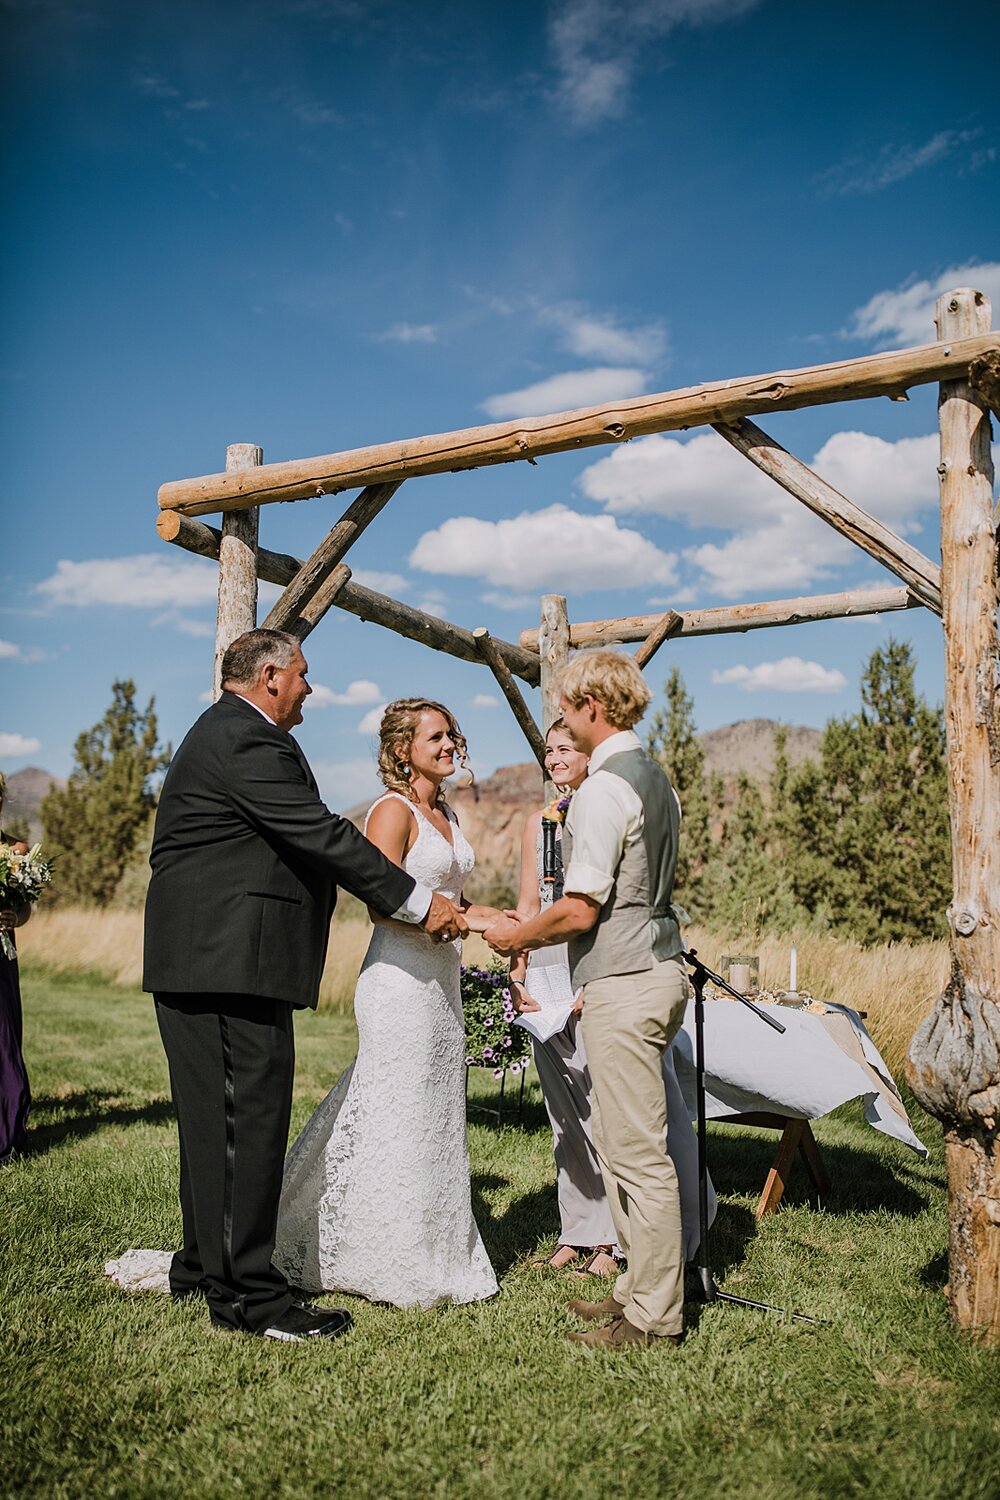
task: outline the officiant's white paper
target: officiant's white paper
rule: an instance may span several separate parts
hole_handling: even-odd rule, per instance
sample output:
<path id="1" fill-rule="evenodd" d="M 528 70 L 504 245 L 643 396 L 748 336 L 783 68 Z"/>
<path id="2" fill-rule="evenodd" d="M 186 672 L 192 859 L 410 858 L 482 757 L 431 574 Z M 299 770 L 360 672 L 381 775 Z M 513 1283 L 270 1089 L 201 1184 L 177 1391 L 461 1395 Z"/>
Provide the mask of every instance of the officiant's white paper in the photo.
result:
<path id="1" fill-rule="evenodd" d="M 574 1005 L 575 996 L 568 991 L 566 963 L 531 962 L 524 987 L 540 1007 L 539 1011 L 525 1012 L 516 1017 L 514 1024 L 521 1026 L 537 1041 L 546 1042 L 565 1028 Z"/>

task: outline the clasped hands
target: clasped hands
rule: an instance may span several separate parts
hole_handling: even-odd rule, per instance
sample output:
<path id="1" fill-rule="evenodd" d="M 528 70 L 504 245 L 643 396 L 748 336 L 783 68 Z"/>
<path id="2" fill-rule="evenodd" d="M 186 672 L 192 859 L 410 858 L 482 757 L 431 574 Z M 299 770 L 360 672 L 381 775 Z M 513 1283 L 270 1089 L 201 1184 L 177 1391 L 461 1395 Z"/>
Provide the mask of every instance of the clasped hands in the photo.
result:
<path id="1" fill-rule="evenodd" d="M 441 942 L 448 942 L 467 935 L 469 931 L 469 925 L 461 908 L 444 895 L 435 892 L 421 926 L 424 932 Z"/>

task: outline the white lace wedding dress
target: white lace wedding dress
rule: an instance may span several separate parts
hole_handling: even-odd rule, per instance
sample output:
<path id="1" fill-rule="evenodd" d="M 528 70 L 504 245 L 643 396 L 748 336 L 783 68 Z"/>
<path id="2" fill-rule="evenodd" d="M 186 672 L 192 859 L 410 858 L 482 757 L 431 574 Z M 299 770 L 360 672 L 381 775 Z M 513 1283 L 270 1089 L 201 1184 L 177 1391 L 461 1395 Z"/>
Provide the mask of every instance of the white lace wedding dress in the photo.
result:
<path id="1" fill-rule="evenodd" d="M 417 929 L 376 926 L 359 977 L 355 998 L 359 1054 L 311 1118 L 286 1159 L 274 1262 L 293 1285 L 307 1291 L 353 1292 L 371 1300 L 425 1308 L 448 1299 L 462 1304 L 494 1295 L 498 1285 L 472 1213 L 465 1105 L 465 1038 L 459 987 L 460 943 L 438 943 Z M 474 865 L 474 855 L 450 810 L 452 843 L 404 797 L 390 792 L 410 808 L 418 824 L 418 835 L 404 862 L 408 874 L 456 900 Z"/>

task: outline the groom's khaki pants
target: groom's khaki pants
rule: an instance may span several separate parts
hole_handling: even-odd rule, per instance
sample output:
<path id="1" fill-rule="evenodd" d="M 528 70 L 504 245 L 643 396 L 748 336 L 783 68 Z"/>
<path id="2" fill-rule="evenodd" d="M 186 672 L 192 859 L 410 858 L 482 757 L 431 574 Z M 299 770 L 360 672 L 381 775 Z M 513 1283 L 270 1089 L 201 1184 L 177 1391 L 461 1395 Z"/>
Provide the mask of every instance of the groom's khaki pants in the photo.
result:
<path id="1" fill-rule="evenodd" d="M 644 1332 L 663 1336 L 682 1332 L 684 1251 L 677 1173 L 666 1149 L 667 1121 L 661 1057 L 682 1022 L 688 991 L 686 970 L 680 958 L 659 963 L 649 971 L 591 981 L 586 985 L 581 1022 L 592 1082 L 592 1120 L 593 1136 L 618 1237 L 629 1264 L 614 1286 L 614 1299 L 623 1304 L 628 1322 Z"/>

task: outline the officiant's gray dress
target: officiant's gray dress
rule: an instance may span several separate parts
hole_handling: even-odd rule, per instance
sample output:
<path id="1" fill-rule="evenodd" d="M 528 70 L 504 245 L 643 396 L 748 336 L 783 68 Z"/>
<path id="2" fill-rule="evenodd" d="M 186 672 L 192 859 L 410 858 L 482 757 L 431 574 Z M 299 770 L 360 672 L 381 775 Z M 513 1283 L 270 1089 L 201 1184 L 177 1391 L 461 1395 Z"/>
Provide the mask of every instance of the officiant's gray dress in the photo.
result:
<path id="1" fill-rule="evenodd" d="M 571 1016 L 564 1030 L 545 1042 L 533 1041 L 534 1059 L 553 1133 L 560 1221 L 559 1243 L 580 1247 L 616 1244 L 616 1233 L 591 1135 L 590 1077 L 578 1016 Z M 697 1160 L 697 1140 L 675 1072 L 671 1047 L 662 1056 L 668 1120 L 668 1150 L 678 1176 L 685 1246 L 685 1259 L 692 1260 L 699 1243 Z M 544 983 L 548 993 L 572 998 L 567 952 L 564 944 L 530 952 L 525 985 L 531 995 L 533 981 Z M 557 829 L 556 875 L 553 884 L 544 883 L 542 865 L 542 830 L 540 825 L 536 840 L 536 866 L 540 901 L 544 909 L 563 895 L 562 828 Z M 715 1218 L 716 1196 L 709 1181 L 709 1221 Z"/>

